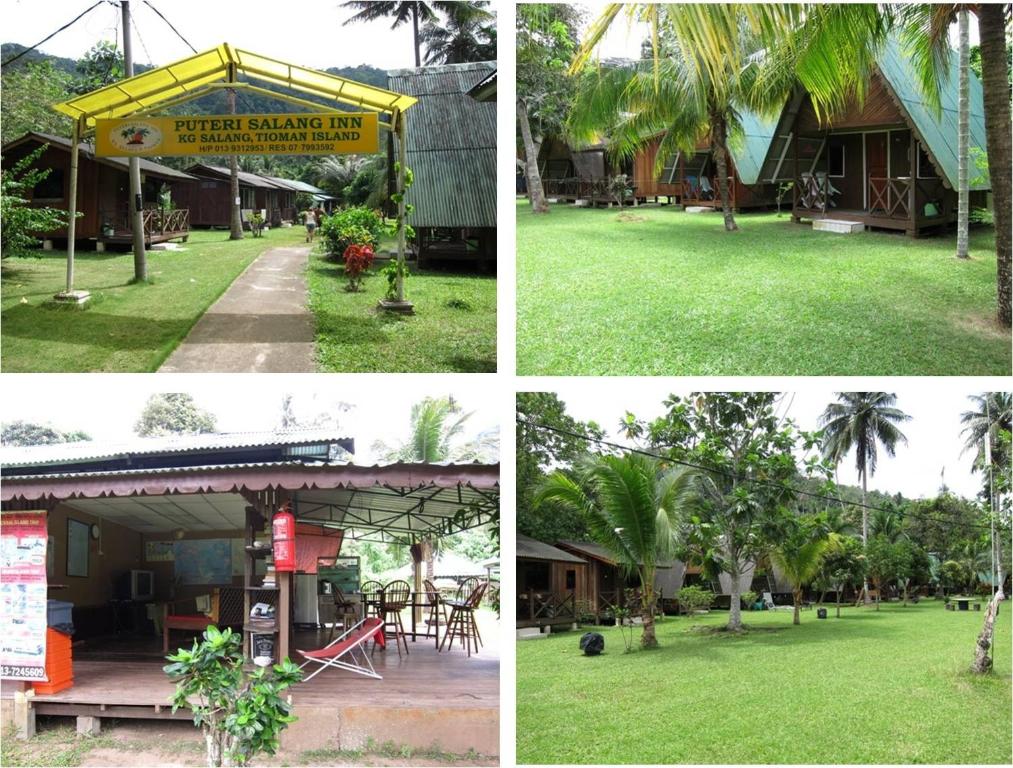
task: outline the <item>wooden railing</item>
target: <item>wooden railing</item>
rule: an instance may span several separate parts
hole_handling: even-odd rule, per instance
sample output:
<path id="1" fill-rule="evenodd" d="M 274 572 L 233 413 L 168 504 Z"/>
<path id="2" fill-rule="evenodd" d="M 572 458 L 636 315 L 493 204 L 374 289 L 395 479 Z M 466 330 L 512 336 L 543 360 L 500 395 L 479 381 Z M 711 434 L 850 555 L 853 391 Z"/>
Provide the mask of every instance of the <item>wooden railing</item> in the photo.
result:
<path id="1" fill-rule="evenodd" d="M 796 211 L 822 214 L 826 212 L 828 200 L 827 188 L 825 182 L 821 183 L 819 179 L 813 175 L 807 174 L 795 180 L 797 194 L 795 207 Z"/>
<path id="2" fill-rule="evenodd" d="M 576 608 L 574 592 L 562 594 L 551 592 L 538 592 L 530 590 L 518 596 L 517 620 L 560 619 L 576 620 Z"/>
<path id="3" fill-rule="evenodd" d="M 680 202 L 684 205 L 696 205 L 705 204 L 717 207 L 721 204 L 720 190 L 717 177 L 706 177 L 712 188 L 705 192 L 702 187 L 699 177 L 686 177 L 679 182 L 680 190 Z M 734 208 L 736 204 L 734 177 L 729 177 L 726 181 L 730 207 Z"/>
<path id="4" fill-rule="evenodd" d="M 868 210 L 870 214 L 887 218 L 904 219 L 911 218 L 910 198 L 912 179 L 908 177 L 902 178 L 870 177 L 868 191 Z"/>
<path id="5" fill-rule="evenodd" d="M 548 178 L 542 180 L 544 193 L 548 197 L 571 197 L 577 199 L 589 199 L 606 197 L 611 195 L 607 179 L 589 179 L 577 177 L 568 177 L 566 178 Z"/>
<path id="6" fill-rule="evenodd" d="M 156 234 L 163 235 L 167 233 L 188 232 L 190 228 L 189 221 L 189 209 L 164 210 L 160 209 L 147 209 L 142 212 L 142 219 L 145 236 L 149 237 Z"/>

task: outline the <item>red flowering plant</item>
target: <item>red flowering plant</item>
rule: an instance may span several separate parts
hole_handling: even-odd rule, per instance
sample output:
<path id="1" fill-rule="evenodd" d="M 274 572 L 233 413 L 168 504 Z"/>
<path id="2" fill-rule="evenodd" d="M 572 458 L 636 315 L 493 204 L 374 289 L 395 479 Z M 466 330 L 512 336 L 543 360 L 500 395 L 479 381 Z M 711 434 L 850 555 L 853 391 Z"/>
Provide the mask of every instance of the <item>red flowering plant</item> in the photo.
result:
<path id="1" fill-rule="evenodd" d="M 344 259 L 344 272 L 349 281 L 346 290 L 352 292 L 359 292 L 364 273 L 372 266 L 374 255 L 373 247 L 368 244 L 352 244 L 346 248 L 343 255 Z"/>

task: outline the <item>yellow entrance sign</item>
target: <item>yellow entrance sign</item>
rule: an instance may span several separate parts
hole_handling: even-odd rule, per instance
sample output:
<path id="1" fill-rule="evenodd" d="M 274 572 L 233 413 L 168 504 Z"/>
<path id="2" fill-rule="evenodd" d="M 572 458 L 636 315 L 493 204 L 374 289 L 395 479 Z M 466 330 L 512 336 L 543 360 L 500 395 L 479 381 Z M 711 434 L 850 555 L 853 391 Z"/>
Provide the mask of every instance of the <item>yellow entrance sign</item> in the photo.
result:
<path id="1" fill-rule="evenodd" d="M 370 112 L 354 113 L 329 112 L 316 113 L 253 115 L 215 115 L 102 119 L 96 121 L 95 137 L 96 155 L 102 157 L 217 155 L 246 154 L 368 154 L 379 152 L 378 115 Z"/>

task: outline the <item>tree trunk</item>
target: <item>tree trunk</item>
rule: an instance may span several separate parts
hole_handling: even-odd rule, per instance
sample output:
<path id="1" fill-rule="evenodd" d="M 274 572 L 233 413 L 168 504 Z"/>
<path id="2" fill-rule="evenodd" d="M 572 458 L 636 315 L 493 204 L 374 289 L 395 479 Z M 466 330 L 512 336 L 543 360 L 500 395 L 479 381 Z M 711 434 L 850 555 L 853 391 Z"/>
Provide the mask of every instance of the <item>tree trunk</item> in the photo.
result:
<path id="1" fill-rule="evenodd" d="M 737 565 L 734 573 L 730 573 L 731 580 L 729 617 L 727 629 L 731 631 L 741 631 L 742 627 L 741 614 L 741 593 L 739 581 L 739 573 Z"/>
<path id="2" fill-rule="evenodd" d="M 415 67 L 417 68 L 421 67 L 420 44 L 420 35 L 418 13 L 418 3 L 415 3 L 412 9 L 413 37 L 415 58 Z"/>
<path id="3" fill-rule="evenodd" d="M 210 729 L 206 729 L 204 734 L 206 739 L 207 757 L 208 768 L 221 768 L 222 764 L 223 751 L 222 747 L 221 734 L 216 731 Z"/>
<path id="4" fill-rule="evenodd" d="M 727 179 L 728 175 L 727 166 L 727 129 L 724 118 L 715 116 L 712 120 L 712 133 L 713 137 L 712 146 L 718 170 L 718 188 L 723 212 L 725 231 L 734 231 L 738 229 L 731 209 Z"/>
<path id="5" fill-rule="evenodd" d="M 241 216 L 241 205 L 237 202 L 240 197 L 238 155 L 231 155 L 229 159 L 230 173 L 230 209 L 231 213 L 230 222 L 230 240 L 243 240 L 243 232 Z M 230 114 L 236 114 L 236 93 L 234 89 L 228 88 L 227 95 Z"/>
<path id="6" fill-rule="evenodd" d="M 426 579 L 430 581 L 434 581 L 434 547 L 431 539 L 425 538 L 421 542 L 425 564 Z"/>
<path id="7" fill-rule="evenodd" d="M 1010 92 L 1007 74 L 1004 13 L 1007 5 L 983 3 L 979 6 L 979 28 L 988 165 L 993 197 L 997 263 L 997 314 L 1000 324 L 1008 328 L 1011 324 L 1011 251 L 1013 247 L 1011 228 L 1013 221 L 1010 168 L 1013 163 L 1013 139 L 1011 135 L 1011 117 Z"/>
<path id="8" fill-rule="evenodd" d="M 843 589 L 839 587 L 836 594 L 836 618 L 840 619 L 841 595 Z"/>
<path id="9" fill-rule="evenodd" d="M 968 100 L 969 86 L 968 76 L 969 66 L 969 14 L 965 7 L 958 12 L 959 40 L 958 135 L 958 208 L 957 231 L 957 258 L 968 259 L 969 204 L 968 166 L 969 154 L 969 104 Z"/>
<path id="10" fill-rule="evenodd" d="M 537 154 L 524 101 L 518 98 L 517 103 L 517 118 L 521 131 L 524 148 L 525 160 L 525 174 L 529 199 L 534 213 L 548 213 L 549 209 L 545 196 L 537 164 Z"/>
<path id="11" fill-rule="evenodd" d="M 863 550 L 867 550 L 868 519 L 867 494 L 867 472 L 863 466 L 862 473 L 862 538 Z M 863 579 L 863 588 L 864 604 L 869 605 L 871 601 L 869 591 L 868 577 L 866 575 Z"/>
<path id="12" fill-rule="evenodd" d="M 991 672 L 993 662 L 989 652 L 992 645 L 994 629 L 994 625 L 999 603 L 1005 598 L 1001 586 L 988 605 L 985 614 L 983 627 L 976 642 L 975 659 L 971 667 L 972 671 L 979 674 L 985 674 Z"/>
<path id="13" fill-rule="evenodd" d="M 802 590 L 797 588 L 793 590 L 793 605 L 794 609 L 793 618 L 793 625 L 800 625 L 800 617 Z"/>

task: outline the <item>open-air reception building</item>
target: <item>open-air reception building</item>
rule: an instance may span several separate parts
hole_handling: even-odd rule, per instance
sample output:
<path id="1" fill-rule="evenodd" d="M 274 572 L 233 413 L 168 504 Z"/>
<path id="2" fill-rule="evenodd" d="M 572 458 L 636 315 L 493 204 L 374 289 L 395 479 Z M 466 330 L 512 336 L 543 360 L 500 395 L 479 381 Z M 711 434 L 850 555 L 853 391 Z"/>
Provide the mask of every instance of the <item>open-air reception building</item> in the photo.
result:
<path id="1" fill-rule="evenodd" d="M 362 582 L 357 559 L 342 552 L 342 542 L 353 539 L 411 544 L 436 539 L 499 520 L 499 464 L 354 464 L 354 441 L 327 431 L 300 431 L 138 439 L 115 445 L 87 442 L 4 450 L 2 494 L 6 558 L 20 543 L 9 536 L 9 520 L 37 518 L 45 540 L 47 604 L 23 607 L 24 618 L 5 611 L 2 636 L 10 638 L 22 618 L 73 624 L 72 685 L 49 693 L 31 691 L 32 683 L 4 679 L 0 696 L 4 723 L 31 732 L 36 714 L 98 718 L 191 719 L 189 711 L 171 712 L 172 683 L 163 671 L 165 647 L 188 646 L 206 623 L 215 623 L 244 633 L 244 653 L 303 661 L 296 650 L 317 650 L 328 642 L 328 625 L 349 620 L 336 614 L 335 586 L 340 585 L 346 600 L 355 600 Z M 437 647 L 447 630 L 438 619 L 435 635 L 421 604 L 426 598 L 418 547 L 405 547 L 413 552 L 412 600 L 403 617 L 408 654 L 396 653 L 394 643 L 367 651 L 381 680 L 331 668 L 291 688 L 296 720 L 283 735 L 283 744 L 303 749 L 362 746 L 368 740 L 452 751 L 498 754 L 499 661 L 493 632 L 485 632 L 485 645 L 469 653 L 457 642 Z M 271 567 L 278 512 L 288 510 L 294 516 L 295 570 L 291 573 Z"/>

